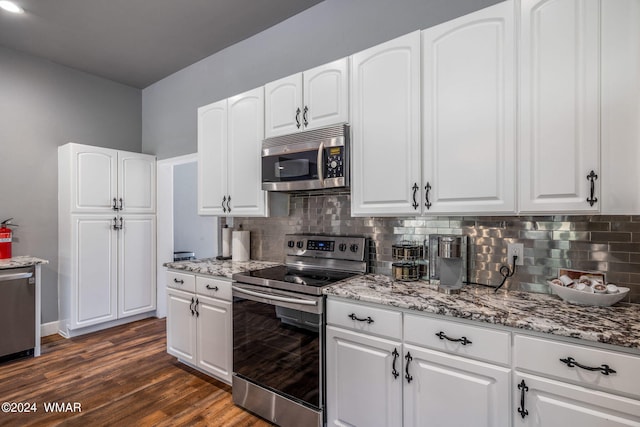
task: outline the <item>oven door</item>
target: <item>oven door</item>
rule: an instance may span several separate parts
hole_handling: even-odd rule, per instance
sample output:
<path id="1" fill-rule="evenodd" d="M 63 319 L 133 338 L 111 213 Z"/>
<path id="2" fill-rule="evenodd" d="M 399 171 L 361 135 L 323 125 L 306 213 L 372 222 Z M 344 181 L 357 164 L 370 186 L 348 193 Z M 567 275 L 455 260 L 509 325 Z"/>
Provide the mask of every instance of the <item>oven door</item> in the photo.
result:
<path id="1" fill-rule="evenodd" d="M 322 347 L 324 338 L 324 297 L 309 296 L 283 291 L 236 283 L 233 288 L 233 370 L 235 375 L 305 406 L 322 411 L 323 403 L 323 351 Z"/>

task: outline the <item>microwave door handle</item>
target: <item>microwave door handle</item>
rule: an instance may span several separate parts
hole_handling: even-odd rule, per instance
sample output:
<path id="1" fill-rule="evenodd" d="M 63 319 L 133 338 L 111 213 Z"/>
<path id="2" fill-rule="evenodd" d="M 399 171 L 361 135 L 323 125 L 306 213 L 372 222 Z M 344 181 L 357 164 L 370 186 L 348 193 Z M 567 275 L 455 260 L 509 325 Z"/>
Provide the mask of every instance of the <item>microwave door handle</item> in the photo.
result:
<path id="1" fill-rule="evenodd" d="M 318 149 L 317 156 L 317 165 L 318 179 L 320 182 L 323 187 L 324 185 L 324 173 L 323 175 L 324 167 L 323 157 L 324 151 L 324 144 L 325 143 L 321 142 Z"/>

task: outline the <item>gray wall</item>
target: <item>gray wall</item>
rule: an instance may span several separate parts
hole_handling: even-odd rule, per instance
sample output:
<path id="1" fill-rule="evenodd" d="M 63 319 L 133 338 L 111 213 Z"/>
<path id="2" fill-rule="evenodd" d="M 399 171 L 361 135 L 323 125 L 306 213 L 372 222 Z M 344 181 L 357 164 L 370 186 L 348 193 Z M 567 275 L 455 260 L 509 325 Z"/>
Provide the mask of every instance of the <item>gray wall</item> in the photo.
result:
<path id="1" fill-rule="evenodd" d="M 31 255 L 49 260 L 50 264 L 43 267 L 42 300 L 42 323 L 58 320 L 57 282 L 57 147 L 69 141 L 140 152 L 141 148 L 141 91 L 37 58 L 0 47 L 0 221 L 13 216 L 19 225 L 14 234 L 13 255 Z"/>
<path id="2" fill-rule="evenodd" d="M 174 251 L 186 251 L 195 252 L 196 257 L 201 258 L 213 257 L 217 255 L 218 229 L 218 217 L 208 216 L 199 216 L 197 212 L 197 162 L 175 165 L 173 169 L 174 179 L 174 228 L 173 232 L 174 240 Z"/>
<path id="3" fill-rule="evenodd" d="M 498 0 L 326 0 L 321 3 L 255 36 L 241 42 L 184 69 L 148 87 L 143 90 L 143 120 L 142 141 L 143 151 L 157 155 L 161 159 L 196 152 L 196 110 L 200 106 L 241 93 L 282 77 L 329 62 L 418 29 L 423 29 L 496 3 Z"/>

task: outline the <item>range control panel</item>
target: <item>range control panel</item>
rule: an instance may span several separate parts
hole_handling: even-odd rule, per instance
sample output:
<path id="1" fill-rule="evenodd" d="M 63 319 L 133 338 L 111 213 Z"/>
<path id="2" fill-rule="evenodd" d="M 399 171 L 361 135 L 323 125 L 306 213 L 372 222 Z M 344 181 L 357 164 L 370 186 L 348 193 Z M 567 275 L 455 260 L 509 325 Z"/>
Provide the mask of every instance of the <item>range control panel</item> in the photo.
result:
<path id="1" fill-rule="evenodd" d="M 359 261 L 364 261 L 367 249 L 366 245 L 367 243 L 366 238 L 360 237 L 326 236 L 308 235 L 285 235 L 285 254 L 291 256 L 312 257 L 337 259 Z"/>

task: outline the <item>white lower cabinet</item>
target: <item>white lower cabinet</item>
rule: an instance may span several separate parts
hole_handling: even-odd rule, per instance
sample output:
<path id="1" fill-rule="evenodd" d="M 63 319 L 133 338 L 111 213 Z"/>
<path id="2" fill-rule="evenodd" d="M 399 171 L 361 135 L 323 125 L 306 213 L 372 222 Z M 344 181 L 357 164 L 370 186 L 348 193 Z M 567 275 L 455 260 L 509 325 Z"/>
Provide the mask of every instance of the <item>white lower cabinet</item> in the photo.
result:
<path id="1" fill-rule="evenodd" d="M 628 354 L 527 336 L 516 335 L 514 341 L 514 363 L 515 371 L 513 388 L 514 396 L 514 426 L 566 426 L 568 422 L 573 425 L 591 427 L 640 426 L 640 387 L 637 380 L 637 373 L 640 369 L 640 357 Z"/>
<path id="2" fill-rule="evenodd" d="M 510 425 L 510 397 L 511 369 L 475 360 L 462 356 L 429 349 L 411 343 L 422 340 L 420 333 L 433 318 L 405 314 L 403 330 L 403 312 L 330 299 L 327 304 L 327 425 L 332 426 L 477 426 L 506 427 Z M 477 334 L 484 328 L 470 327 L 465 333 L 470 343 L 478 338 L 478 345 L 485 336 Z M 503 360 L 504 344 L 494 342 L 496 359 Z M 506 349 L 509 350 L 509 333 L 497 332 L 506 342 Z M 429 338 L 436 346 L 441 339 L 429 332 Z M 451 346 L 451 352 L 458 353 L 462 345 Z M 439 321 L 438 327 L 448 323 Z"/>
<path id="3" fill-rule="evenodd" d="M 409 427 L 429 426 L 456 427 L 508 427 L 510 423 L 510 375 L 511 369 L 452 355 L 405 344 L 404 348 L 405 358 L 405 371 L 410 376 L 404 380 L 404 426 Z"/>
<path id="4" fill-rule="evenodd" d="M 231 383 L 232 369 L 232 328 L 231 281 L 173 272 L 168 272 L 167 307 L 167 352 L 184 362 L 192 365 L 227 383 Z"/>
<path id="5" fill-rule="evenodd" d="M 502 328 L 484 327 L 458 320 L 451 321 L 441 316 L 415 314 L 384 306 L 328 297 L 327 305 L 327 425 L 331 426 L 484 427 L 565 427 L 569 425 L 592 427 L 640 426 L 640 387 L 637 374 L 640 370 L 640 356 L 571 342 L 561 338 L 546 338 L 511 332 Z"/>
<path id="6" fill-rule="evenodd" d="M 603 427 L 640 426 L 640 401 L 590 389 L 580 386 L 522 373 L 517 373 L 514 377 L 514 401 L 518 412 L 514 414 L 514 426 L 524 426 L 565 427 L 569 425 L 584 427 Z"/>
<path id="7" fill-rule="evenodd" d="M 402 425 L 402 407 L 401 342 L 377 337 L 332 326 L 327 326 L 327 426 L 385 426 L 392 427 Z M 394 375 L 394 367 L 398 376 Z"/>

